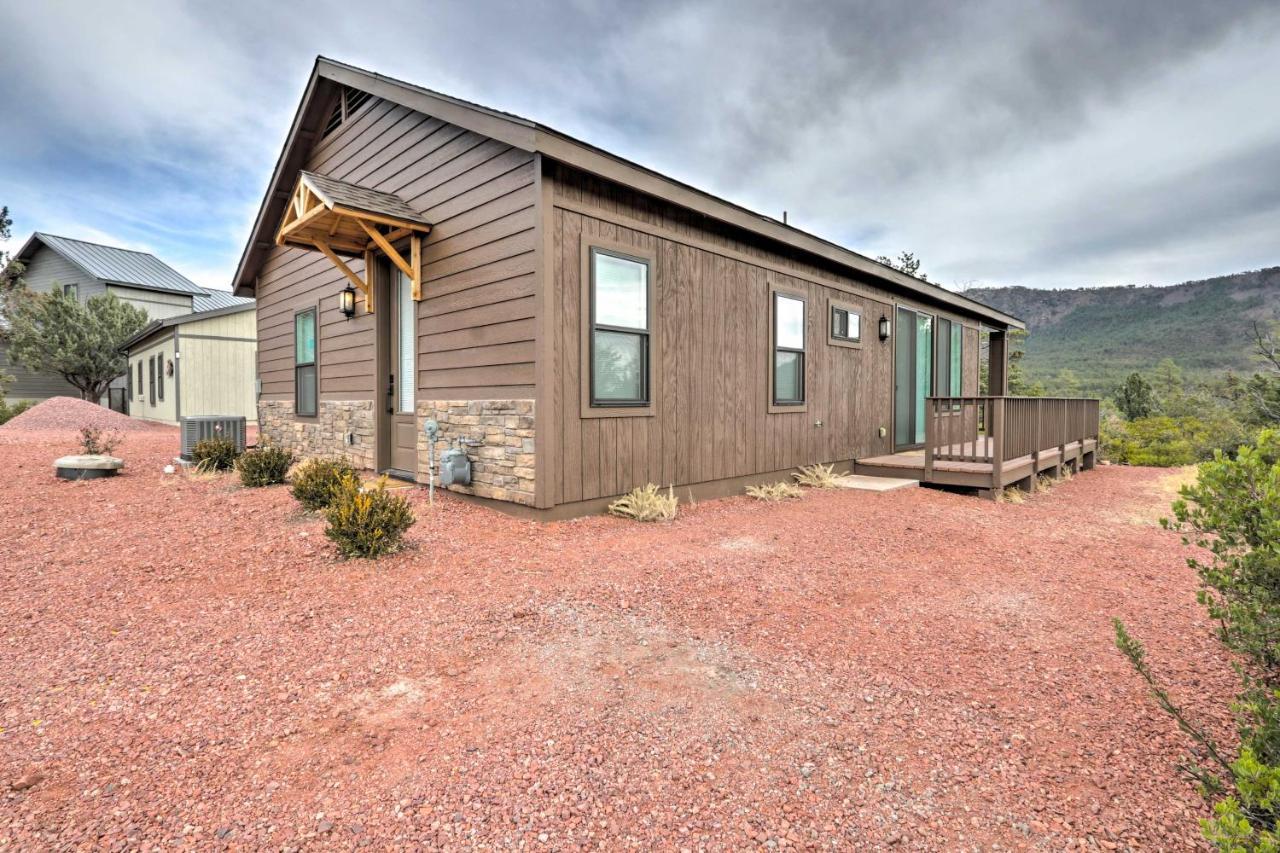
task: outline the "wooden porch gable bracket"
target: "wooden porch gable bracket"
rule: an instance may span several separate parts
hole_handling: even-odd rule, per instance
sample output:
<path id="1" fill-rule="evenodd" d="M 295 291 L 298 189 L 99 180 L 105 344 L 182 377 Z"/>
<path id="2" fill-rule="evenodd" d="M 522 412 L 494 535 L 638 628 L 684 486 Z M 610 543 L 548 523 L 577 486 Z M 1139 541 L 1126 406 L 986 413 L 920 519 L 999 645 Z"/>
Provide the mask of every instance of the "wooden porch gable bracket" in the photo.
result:
<path id="1" fill-rule="evenodd" d="M 364 296 L 367 311 L 374 312 L 373 268 L 375 251 L 380 251 L 410 280 L 413 300 L 422 300 L 421 237 L 430 233 L 432 226 L 398 196 L 361 187 L 321 175 L 303 171 L 300 175 L 276 235 L 276 244 L 317 250 L 324 254 Z M 342 255 L 365 258 L 365 275 L 361 279 L 343 259 Z M 406 260 L 393 244 L 405 239 L 410 243 L 410 259 Z"/>

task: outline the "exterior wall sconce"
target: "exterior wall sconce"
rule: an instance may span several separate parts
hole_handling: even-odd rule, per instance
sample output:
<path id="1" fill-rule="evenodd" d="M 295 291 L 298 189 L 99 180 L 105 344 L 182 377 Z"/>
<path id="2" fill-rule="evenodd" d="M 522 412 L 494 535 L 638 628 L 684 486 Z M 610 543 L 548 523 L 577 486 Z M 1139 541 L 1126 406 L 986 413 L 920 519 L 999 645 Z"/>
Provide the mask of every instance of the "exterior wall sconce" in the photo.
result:
<path id="1" fill-rule="evenodd" d="M 349 285 L 339 293 L 339 307 L 341 312 L 348 319 L 353 318 L 355 311 L 355 298 L 356 294 L 354 288 Z"/>
<path id="2" fill-rule="evenodd" d="M 891 332 L 889 319 L 883 314 L 878 321 L 878 330 L 879 338 L 882 342 L 888 340 Z"/>

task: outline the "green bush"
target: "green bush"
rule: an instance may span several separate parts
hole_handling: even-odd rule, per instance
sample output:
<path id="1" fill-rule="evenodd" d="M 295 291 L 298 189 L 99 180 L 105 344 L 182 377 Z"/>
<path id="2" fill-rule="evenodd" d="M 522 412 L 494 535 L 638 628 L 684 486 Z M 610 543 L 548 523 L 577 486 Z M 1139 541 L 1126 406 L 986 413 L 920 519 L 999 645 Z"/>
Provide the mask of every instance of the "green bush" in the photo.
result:
<path id="1" fill-rule="evenodd" d="M 1104 456 L 1115 463 L 1139 466 L 1170 467 L 1189 465 L 1212 459 L 1217 448 L 1237 446 L 1248 439 L 1247 431 L 1236 420 L 1225 414 L 1210 412 L 1205 418 L 1156 416 L 1126 422 L 1114 416 L 1104 417 L 1101 426 Z"/>
<path id="2" fill-rule="evenodd" d="M 1174 521 L 1165 523 L 1184 532 L 1184 541 L 1208 552 L 1208 560 L 1195 555 L 1187 561 L 1198 573 L 1201 587 L 1198 598 L 1216 624 L 1219 639 L 1240 661 L 1235 665 L 1242 683 L 1233 707 L 1240 744 L 1239 754 L 1231 758 L 1201 727 L 1189 719 L 1147 668 L 1144 648 L 1116 621 L 1117 644 L 1147 683 L 1160 706 L 1192 740 L 1194 759 L 1183 768 L 1215 803 L 1212 817 L 1201 821 L 1204 837 L 1222 851 L 1280 851 L 1280 430 L 1261 432 L 1255 446 L 1242 446 L 1234 458 L 1219 452 L 1200 466 L 1197 482 L 1183 488 L 1173 507 Z"/>
<path id="3" fill-rule="evenodd" d="M 234 465 L 239 454 L 234 441 L 226 437 L 218 436 L 201 440 L 196 443 L 192 451 L 192 459 L 197 469 L 203 471 L 215 471 L 230 470 Z"/>
<path id="4" fill-rule="evenodd" d="M 356 471 L 346 460 L 329 458 L 312 458 L 301 463 L 294 472 L 291 478 L 293 495 L 307 511 L 318 511 L 328 507 L 334 490 L 346 477 L 355 477 Z"/>
<path id="5" fill-rule="evenodd" d="M 0 425 L 2 425 L 18 415 L 21 414 L 35 405 L 35 401 L 29 400 L 21 400 L 10 403 L 0 397 Z"/>
<path id="6" fill-rule="evenodd" d="M 293 455 L 285 450 L 271 446 L 248 450 L 234 462 L 243 483 L 246 487 L 261 487 L 283 483 L 286 475 L 294 460 Z"/>
<path id="7" fill-rule="evenodd" d="M 358 478 L 353 474 L 343 477 L 333 492 L 330 504 L 326 511 L 327 526 L 325 535 L 335 542 L 342 556 L 374 558 L 399 549 L 403 534 L 415 521 L 409 502 L 403 497 L 387 491 L 385 476 L 370 488 L 362 488 Z"/>

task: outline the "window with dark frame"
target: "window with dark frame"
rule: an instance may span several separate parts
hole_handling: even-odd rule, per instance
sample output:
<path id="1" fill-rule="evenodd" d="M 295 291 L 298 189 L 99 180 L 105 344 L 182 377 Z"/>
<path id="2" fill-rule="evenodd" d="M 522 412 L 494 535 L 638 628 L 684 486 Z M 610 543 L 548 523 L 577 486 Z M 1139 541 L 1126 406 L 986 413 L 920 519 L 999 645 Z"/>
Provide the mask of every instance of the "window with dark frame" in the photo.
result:
<path id="1" fill-rule="evenodd" d="M 860 314 L 855 311 L 842 307 L 832 306 L 831 312 L 831 338 L 835 340 L 852 343 L 860 343 L 861 319 Z"/>
<path id="2" fill-rule="evenodd" d="M 803 405 L 805 401 L 805 300 L 801 297 L 775 291 L 773 295 L 773 382 L 772 399 L 775 406 Z"/>
<path id="3" fill-rule="evenodd" d="M 78 285 L 73 283 L 71 284 L 67 284 L 63 286 L 63 292 L 65 296 L 68 296 L 74 299 L 78 298 Z"/>
<path id="4" fill-rule="evenodd" d="M 590 363 L 590 400 L 593 407 L 647 406 L 650 402 L 650 328 L 649 305 L 650 266 L 647 260 L 593 247 L 590 251 L 591 298 Z"/>
<path id="5" fill-rule="evenodd" d="M 141 400 L 144 394 L 143 377 L 143 363 L 140 358 L 137 365 L 137 382 L 136 386 L 138 396 Z"/>
<path id="6" fill-rule="evenodd" d="M 153 355 L 148 360 L 149 405 L 154 406 L 156 402 L 156 388 L 155 365 L 155 356 Z"/>
<path id="7" fill-rule="evenodd" d="M 127 387 L 127 394 L 130 399 L 132 399 L 134 392 L 134 375 L 132 369 L 126 371 Z"/>
<path id="8" fill-rule="evenodd" d="M 159 401 L 164 401 L 164 371 L 165 359 L 162 351 L 156 355 L 157 361 L 157 397 Z"/>
<path id="9" fill-rule="evenodd" d="M 295 414 L 301 416 L 317 416 L 318 407 L 316 360 L 316 309 L 312 308 L 295 314 Z"/>
<path id="10" fill-rule="evenodd" d="M 945 318 L 939 318 L 937 322 L 935 365 L 935 396 L 958 397 L 962 395 L 963 354 L 963 327 Z"/>

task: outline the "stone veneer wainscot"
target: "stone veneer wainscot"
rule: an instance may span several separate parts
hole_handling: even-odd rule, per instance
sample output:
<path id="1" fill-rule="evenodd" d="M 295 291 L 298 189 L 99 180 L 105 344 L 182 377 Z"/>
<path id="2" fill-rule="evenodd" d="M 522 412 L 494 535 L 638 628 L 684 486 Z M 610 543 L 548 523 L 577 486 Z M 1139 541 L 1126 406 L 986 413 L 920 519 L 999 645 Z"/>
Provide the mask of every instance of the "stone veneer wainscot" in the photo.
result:
<path id="1" fill-rule="evenodd" d="M 534 400 L 419 401 L 417 405 L 418 433 L 419 482 L 427 482 L 429 443 L 421 427 L 427 418 L 434 418 L 441 429 L 436 444 L 436 459 L 460 437 L 465 442 L 462 446 L 472 463 L 472 483 L 470 487 L 450 486 L 453 490 L 481 497 L 530 505 L 534 505 L 535 453 Z"/>
<path id="2" fill-rule="evenodd" d="M 296 418 L 292 401 L 258 401 L 260 437 L 262 441 L 292 452 L 300 458 L 323 456 L 344 458 L 357 468 L 373 469 L 375 465 L 374 450 L 374 414 L 372 401 L 320 401 L 317 417 Z M 352 436 L 354 442 L 348 445 L 348 435 Z"/>

